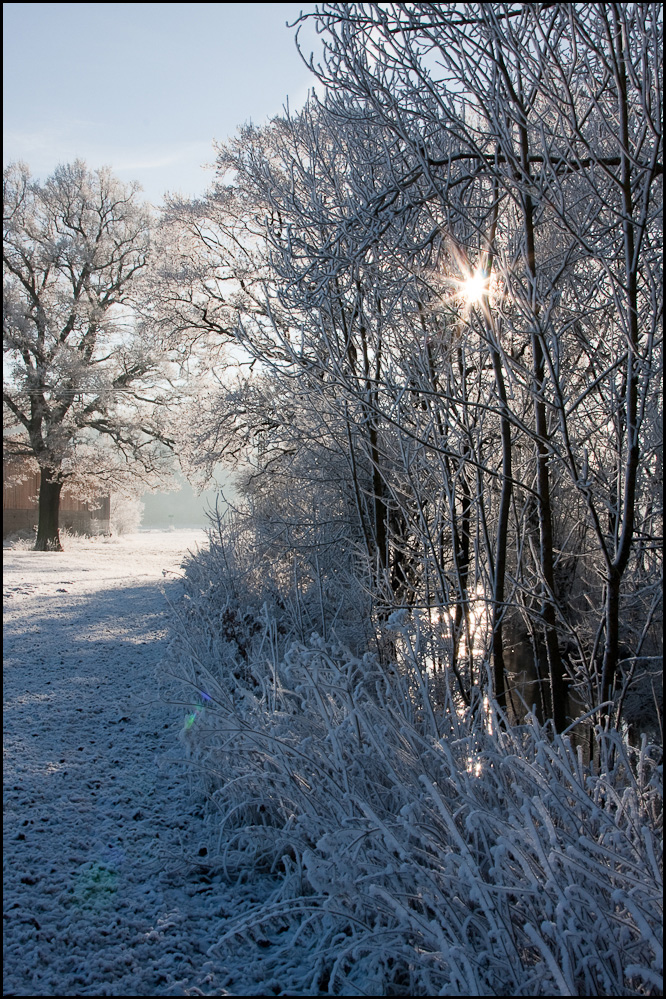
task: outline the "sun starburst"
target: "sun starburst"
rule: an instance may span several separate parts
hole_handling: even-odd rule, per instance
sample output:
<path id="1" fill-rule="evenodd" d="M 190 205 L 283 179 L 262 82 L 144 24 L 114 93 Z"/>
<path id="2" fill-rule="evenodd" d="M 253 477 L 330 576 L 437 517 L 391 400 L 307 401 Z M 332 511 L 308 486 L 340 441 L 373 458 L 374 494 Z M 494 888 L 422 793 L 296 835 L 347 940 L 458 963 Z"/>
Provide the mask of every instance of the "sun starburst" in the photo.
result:
<path id="1" fill-rule="evenodd" d="M 460 282 L 460 295 L 469 306 L 479 303 L 488 292 L 488 278 L 480 271 L 476 271 Z"/>

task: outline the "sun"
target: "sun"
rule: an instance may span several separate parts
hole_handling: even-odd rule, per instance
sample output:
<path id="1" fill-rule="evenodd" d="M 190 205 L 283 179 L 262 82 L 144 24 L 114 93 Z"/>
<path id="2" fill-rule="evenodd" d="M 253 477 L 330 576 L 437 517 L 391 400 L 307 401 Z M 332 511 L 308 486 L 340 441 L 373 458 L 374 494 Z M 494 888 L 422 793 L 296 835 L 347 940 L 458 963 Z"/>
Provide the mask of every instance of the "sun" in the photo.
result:
<path id="1" fill-rule="evenodd" d="M 468 305 L 472 305 L 481 301 L 488 291 L 488 281 L 481 271 L 475 271 L 467 278 L 460 282 L 460 293 L 462 298 L 466 301 Z"/>

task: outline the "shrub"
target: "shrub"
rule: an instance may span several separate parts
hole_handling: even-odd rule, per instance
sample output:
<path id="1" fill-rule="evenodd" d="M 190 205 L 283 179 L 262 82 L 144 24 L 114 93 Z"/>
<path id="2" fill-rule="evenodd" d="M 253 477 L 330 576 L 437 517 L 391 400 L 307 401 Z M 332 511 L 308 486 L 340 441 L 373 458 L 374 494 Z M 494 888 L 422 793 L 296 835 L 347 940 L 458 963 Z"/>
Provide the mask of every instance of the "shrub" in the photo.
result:
<path id="1" fill-rule="evenodd" d="M 535 721 L 510 729 L 491 703 L 461 713 L 441 687 L 433 697 L 433 678 L 404 617 L 393 618 L 403 656 L 400 665 L 384 666 L 372 655 L 352 652 L 333 637 L 294 641 L 281 632 L 279 608 L 243 606 L 234 573 L 205 580 L 212 556 L 202 552 L 188 565 L 189 588 L 172 649 L 196 703 L 184 723 L 183 740 L 219 822 L 212 854 L 228 878 L 271 885 L 220 931 L 216 952 L 239 967 L 234 989 L 274 986 L 275 994 L 332 995 L 661 995 L 661 810 L 659 753 L 644 742 L 638 751 L 626 746 L 617 733 L 598 733 L 598 754 L 588 766 L 566 737 L 554 736 Z"/>

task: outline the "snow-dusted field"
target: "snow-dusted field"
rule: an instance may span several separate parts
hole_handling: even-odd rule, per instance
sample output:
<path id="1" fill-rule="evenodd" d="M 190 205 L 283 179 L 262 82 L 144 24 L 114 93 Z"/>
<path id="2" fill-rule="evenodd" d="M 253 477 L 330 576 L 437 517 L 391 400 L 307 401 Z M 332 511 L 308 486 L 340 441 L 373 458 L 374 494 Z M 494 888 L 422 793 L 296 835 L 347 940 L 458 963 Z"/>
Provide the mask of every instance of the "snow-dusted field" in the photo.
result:
<path id="1" fill-rule="evenodd" d="M 206 953 L 233 900 L 221 885 L 207 875 L 205 836 L 197 802 L 188 796 L 188 778 L 179 759 L 178 733 L 188 706 L 170 703 L 157 674 L 167 643 L 167 596 L 178 594 L 181 556 L 206 540 L 202 531 L 148 532 L 117 539 L 73 540 L 65 553 L 4 550 L 5 697 L 4 772 L 4 994 L 20 996 L 107 995 L 175 995 L 223 992 L 225 969 L 212 963 Z"/>
<path id="2" fill-rule="evenodd" d="M 264 654 L 269 612 L 234 618 L 227 586 L 228 564 L 214 548 L 188 567 L 187 593 L 181 578 L 181 558 L 205 539 L 203 532 L 153 532 L 120 539 L 69 542 L 66 554 L 5 550 L 5 996 L 156 995 L 661 995 L 661 805 L 657 747 L 630 751 L 613 732 L 600 743 L 598 773 L 588 772 L 568 740 L 547 738 L 537 726 L 482 731 L 473 716 L 435 715 L 424 683 L 414 683 L 408 698 L 401 677 L 318 637 Z M 269 671 L 270 684 L 244 688 L 235 673 L 239 643 L 249 647 L 256 678 Z M 172 660 L 193 679 L 193 702 L 167 670 Z M 169 650 L 169 599 L 180 618 Z M 233 886 L 223 871 L 244 881 Z M 214 807 L 205 809 L 204 786 Z"/>

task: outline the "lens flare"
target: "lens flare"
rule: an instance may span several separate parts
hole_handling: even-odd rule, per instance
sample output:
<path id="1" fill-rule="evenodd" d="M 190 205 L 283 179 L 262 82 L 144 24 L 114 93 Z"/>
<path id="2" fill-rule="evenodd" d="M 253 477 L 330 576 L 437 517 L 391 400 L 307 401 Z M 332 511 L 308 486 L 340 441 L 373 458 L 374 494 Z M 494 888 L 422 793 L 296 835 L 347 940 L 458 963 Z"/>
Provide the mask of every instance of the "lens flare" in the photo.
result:
<path id="1" fill-rule="evenodd" d="M 118 887 L 118 873 L 112 867 L 102 862 L 93 861 L 82 864 L 76 872 L 74 883 L 68 890 L 69 899 L 79 908 L 102 908 L 111 905 Z"/>
<path id="2" fill-rule="evenodd" d="M 185 731 L 188 731 L 192 726 L 200 714 L 204 712 L 206 702 L 212 702 L 212 698 L 209 694 L 202 690 L 200 691 L 201 699 L 201 703 L 193 706 L 192 712 L 187 716 L 184 722 Z"/>
<path id="3" fill-rule="evenodd" d="M 481 301 L 488 291 L 488 281 L 481 271 L 476 271 L 463 281 L 460 286 L 461 290 L 461 295 L 470 306 Z"/>

